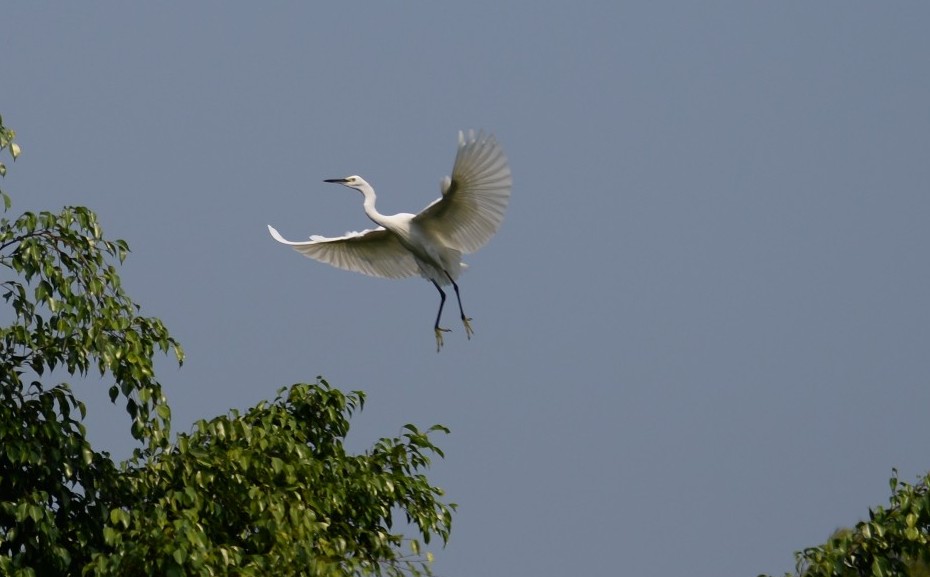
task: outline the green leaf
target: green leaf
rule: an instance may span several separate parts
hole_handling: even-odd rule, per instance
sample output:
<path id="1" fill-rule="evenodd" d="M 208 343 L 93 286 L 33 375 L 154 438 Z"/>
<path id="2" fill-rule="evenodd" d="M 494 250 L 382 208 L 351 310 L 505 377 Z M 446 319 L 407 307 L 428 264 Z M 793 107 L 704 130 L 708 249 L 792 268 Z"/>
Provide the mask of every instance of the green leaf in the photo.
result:
<path id="1" fill-rule="evenodd" d="M 129 527 L 130 518 L 128 513 L 122 509 L 112 509 L 110 512 L 110 522 L 114 525 L 120 525 L 125 528 Z"/>

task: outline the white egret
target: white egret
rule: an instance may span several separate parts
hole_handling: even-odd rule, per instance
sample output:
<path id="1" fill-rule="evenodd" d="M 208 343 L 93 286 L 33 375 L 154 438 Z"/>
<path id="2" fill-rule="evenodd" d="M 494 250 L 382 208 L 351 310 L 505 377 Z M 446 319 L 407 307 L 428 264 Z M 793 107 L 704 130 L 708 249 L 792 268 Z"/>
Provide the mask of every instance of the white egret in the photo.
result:
<path id="1" fill-rule="evenodd" d="M 451 176 L 441 180 L 441 196 L 417 214 L 403 213 L 384 215 L 375 209 L 376 194 L 373 188 L 362 178 L 354 175 L 339 179 L 329 179 L 324 182 L 341 184 L 363 193 L 365 214 L 379 227 L 374 229 L 348 233 L 339 237 L 310 236 L 310 240 L 301 242 L 288 241 L 269 224 L 268 228 L 274 240 L 292 247 L 303 255 L 339 268 L 382 278 L 403 278 L 419 275 L 429 280 L 440 293 L 440 303 L 434 326 L 438 352 L 443 345 L 443 333 L 449 330 L 439 327 L 446 295 L 441 287 L 451 284 L 455 292 L 466 335 L 470 340 L 473 330 L 463 310 L 457 280 L 466 265 L 460 261 L 463 253 L 473 253 L 486 244 L 499 228 L 509 201 L 512 183 L 510 167 L 501 147 L 491 135 L 459 132 L 458 150 Z"/>

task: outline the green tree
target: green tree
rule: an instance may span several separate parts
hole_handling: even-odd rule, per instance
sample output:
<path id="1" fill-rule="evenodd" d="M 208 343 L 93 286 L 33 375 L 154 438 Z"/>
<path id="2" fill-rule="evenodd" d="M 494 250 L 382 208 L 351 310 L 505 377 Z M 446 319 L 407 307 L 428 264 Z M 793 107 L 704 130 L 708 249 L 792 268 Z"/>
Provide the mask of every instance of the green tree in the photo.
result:
<path id="1" fill-rule="evenodd" d="M 835 532 L 825 544 L 805 549 L 796 553 L 796 574 L 805 577 L 930 577 L 930 474 L 926 475 L 915 485 L 899 481 L 896 470 L 889 482 L 891 492 L 890 505 L 869 510 L 869 520 L 860 522 L 853 529 L 841 529 Z"/>
<path id="2" fill-rule="evenodd" d="M 391 575 L 429 573 L 430 554 L 420 549 L 434 537 L 448 541 L 453 508 L 423 474 L 433 454 L 443 456 L 429 435 L 447 430 L 439 425 L 424 431 L 407 424 L 399 436 L 382 439 L 362 455 L 348 455 L 343 447 L 352 414 L 364 406 L 363 392 L 342 393 L 321 380 L 280 390 L 274 401 L 197 423 L 191 433 L 170 437 L 170 408 L 153 371 L 155 353 L 172 353 L 181 364 L 184 352 L 158 319 L 142 316 L 139 307 L 124 292 L 116 269 L 130 250 L 123 240 L 105 240 L 95 214 L 85 207 L 67 207 L 58 212 L 25 213 L 14 220 L 0 218 L 0 292 L 9 310 L 0 312 L 7 326 L 0 326 L 0 575 L 53 575 Z M 85 407 L 66 382 L 48 385 L 62 378 L 88 376 L 92 371 L 109 380 L 109 399 L 126 407 L 130 433 L 140 444 L 128 461 L 117 464 L 107 453 L 95 451 L 85 437 Z M 0 117 L 0 153 L 7 149 L 14 162 L 21 151 Z M 417 536 L 410 539 L 392 524 L 399 513 Z M 6 215 L 11 198 L 0 189 Z M 0 162 L 0 176 L 8 169 Z"/>

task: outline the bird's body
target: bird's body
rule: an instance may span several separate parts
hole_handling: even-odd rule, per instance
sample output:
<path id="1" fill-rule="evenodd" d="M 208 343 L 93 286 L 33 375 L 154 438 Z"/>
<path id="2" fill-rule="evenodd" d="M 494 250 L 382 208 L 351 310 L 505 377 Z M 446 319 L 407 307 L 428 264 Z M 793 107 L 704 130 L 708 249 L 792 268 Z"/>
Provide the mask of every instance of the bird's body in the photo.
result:
<path id="1" fill-rule="evenodd" d="M 509 166 L 501 148 L 492 136 L 459 133 L 459 148 L 451 176 L 444 179 L 441 188 L 442 196 L 417 214 L 403 213 L 383 215 L 375 208 L 376 196 L 373 188 L 359 176 L 326 180 L 360 191 L 364 199 L 363 205 L 366 215 L 380 227 L 337 237 L 311 236 L 309 241 L 297 242 L 285 240 L 272 226 L 267 227 L 274 239 L 293 248 L 306 256 L 343 269 L 383 278 L 404 278 L 419 275 L 431 281 L 440 292 L 441 302 L 434 327 L 438 350 L 442 345 L 442 331 L 439 324 L 446 293 L 440 287 L 453 284 L 466 334 L 470 338 L 472 331 L 469 321 L 462 310 L 457 280 L 465 265 L 461 260 L 462 254 L 474 252 L 487 243 L 499 227 L 509 200 L 512 180 Z"/>

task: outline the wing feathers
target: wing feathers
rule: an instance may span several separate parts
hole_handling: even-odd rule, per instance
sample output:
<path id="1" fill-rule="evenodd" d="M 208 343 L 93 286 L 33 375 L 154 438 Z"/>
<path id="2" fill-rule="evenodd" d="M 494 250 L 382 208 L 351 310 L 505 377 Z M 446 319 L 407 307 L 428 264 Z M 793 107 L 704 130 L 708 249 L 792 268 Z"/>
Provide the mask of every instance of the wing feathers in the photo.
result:
<path id="1" fill-rule="evenodd" d="M 383 228 L 348 233 L 341 237 L 328 238 L 316 235 L 310 237 L 309 241 L 298 242 L 286 240 L 276 229 L 269 225 L 268 229 L 273 238 L 280 243 L 293 247 L 297 251 L 307 257 L 342 269 L 382 278 L 405 278 L 417 275 L 419 270 L 416 261 L 406 248 L 402 246 L 396 236 Z"/>
<path id="2" fill-rule="evenodd" d="M 512 182 L 511 172 L 502 148 L 492 136 L 471 132 L 459 134 L 459 147 L 450 180 L 443 181 L 443 196 L 426 207 L 414 220 L 430 232 L 440 238 L 449 246 L 464 253 L 474 252 L 487 243 L 500 226 L 509 201 Z"/>

